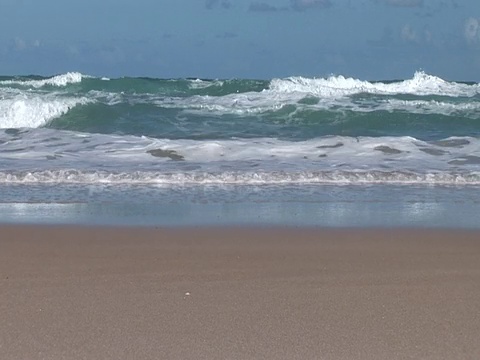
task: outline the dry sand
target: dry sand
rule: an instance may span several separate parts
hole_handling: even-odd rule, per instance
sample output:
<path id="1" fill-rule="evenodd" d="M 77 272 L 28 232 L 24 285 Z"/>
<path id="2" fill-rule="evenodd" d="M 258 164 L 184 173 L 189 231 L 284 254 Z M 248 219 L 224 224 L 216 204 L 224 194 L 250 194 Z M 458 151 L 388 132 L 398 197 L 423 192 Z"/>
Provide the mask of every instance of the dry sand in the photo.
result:
<path id="1" fill-rule="evenodd" d="M 480 232 L 382 229 L 377 230 L 239 229 L 158 229 L 1 226 L 0 231 L 0 359 L 377 359 L 480 359 Z"/>

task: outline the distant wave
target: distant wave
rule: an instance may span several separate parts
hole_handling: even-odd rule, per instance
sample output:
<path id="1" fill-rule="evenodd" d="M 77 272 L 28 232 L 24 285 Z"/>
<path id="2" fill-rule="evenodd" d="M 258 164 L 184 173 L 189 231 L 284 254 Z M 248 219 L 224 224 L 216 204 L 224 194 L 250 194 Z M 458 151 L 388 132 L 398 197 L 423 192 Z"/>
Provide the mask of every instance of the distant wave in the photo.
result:
<path id="1" fill-rule="evenodd" d="M 112 79 L 104 77 L 98 78 L 76 72 L 71 72 L 46 78 L 37 76 L 25 77 L 13 77 L 0 81 L 0 88 L 12 85 L 36 89 L 47 86 L 58 87 L 81 83 L 85 79 L 93 80 L 87 85 L 99 91 L 107 83 L 112 82 L 116 85 L 107 85 L 107 89 L 115 89 L 119 92 L 132 90 L 136 93 L 157 93 L 156 89 L 165 95 L 183 94 L 187 96 L 196 94 L 201 95 L 220 96 L 237 93 L 269 91 L 275 93 L 303 93 L 317 96 L 332 97 L 348 96 L 361 93 L 385 95 L 406 94 L 418 95 L 463 96 L 472 96 L 480 94 L 480 84 L 470 84 L 446 81 L 439 77 L 420 71 L 416 71 L 411 79 L 384 82 L 378 81 L 368 81 L 352 78 L 347 78 L 341 75 L 324 78 L 308 78 L 297 76 L 282 78 L 276 78 L 269 81 L 249 79 L 231 79 L 217 80 L 181 79 L 131 78 L 127 77 Z M 85 92 L 92 89 L 84 88 Z"/>
<path id="2" fill-rule="evenodd" d="M 200 134 L 225 138 L 249 136 L 283 137 L 296 136 L 300 139 L 330 134 L 334 135 L 342 133 L 353 136 L 386 135 L 392 130 L 403 136 L 413 129 L 436 129 L 438 137 L 477 135 L 479 131 L 475 121 L 480 119 L 480 85 L 451 82 L 417 71 L 411 79 L 388 82 L 372 82 L 338 76 L 319 78 L 292 77 L 267 81 L 243 79 L 216 80 L 182 79 L 123 78 L 114 79 L 96 78 L 76 72 L 46 78 L 32 77 L 2 77 L 0 84 L 0 128 L 31 128 L 48 127 L 85 132 L 116 133 L 162 137 L 166 132 L 174 138 L 194 138 Z"/>
<path id="3" fill-rule="evenodd" d="M 422 71 L 418 71 L 414 75 L 412 79 L 389 83 L 364 81 L 352 78 L 346 78 L 342 76 L 333 76 L 325 79 L 314 79 L 299 77 L 292 77 L 285 79 L 273 79 L 270 85 L 270 91 L 283 93 L 281 92 L 291 93 L 293 92 L 310 94 L 321 97 L 340 97 L 363 93 L 368 94 L 386 95 L 407 94 L 423 96 L 428 95 L 434 95 L 456 97 L 462 96 L 469 97 L 480 94 L 480 85 L 477 84 L 473 85 L 446 81 L 438 77 L 426 74 Z"/>
<path id="4" fill-rule="evenodd" d="M 30 80 L 32 79 L 25 78 L 6 80 L 0 81 L 0 85 L 7 86 L 12 85 L 16 85 L 24 87 L 40 88 L 46 86 L 64 87 L 69 84 L 81 83 L 82 78 L 89 77 L 77 72 L 68 72 L 68 73 L 42 79 Z"/>

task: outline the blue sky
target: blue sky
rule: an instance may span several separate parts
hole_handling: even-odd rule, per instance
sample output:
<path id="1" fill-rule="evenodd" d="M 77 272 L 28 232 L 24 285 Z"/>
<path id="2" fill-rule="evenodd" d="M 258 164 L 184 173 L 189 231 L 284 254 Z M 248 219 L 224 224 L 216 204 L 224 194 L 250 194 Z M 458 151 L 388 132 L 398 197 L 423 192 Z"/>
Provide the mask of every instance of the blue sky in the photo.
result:
<path id="1" fill-rule="evenodd" d="M 201 77 L 206 78 L 267 78 L 297 75 L 319 77 L 333 74 L 357 77 L 363 79 L 387 79 L 410 78 L 417 69 L 448 79 L 480 81 L 480 0 L 111 0 L 0 0 L 0 74 L 8 75 L 29 74 L 49 75 L 73 71 L 99 76 Z"/>

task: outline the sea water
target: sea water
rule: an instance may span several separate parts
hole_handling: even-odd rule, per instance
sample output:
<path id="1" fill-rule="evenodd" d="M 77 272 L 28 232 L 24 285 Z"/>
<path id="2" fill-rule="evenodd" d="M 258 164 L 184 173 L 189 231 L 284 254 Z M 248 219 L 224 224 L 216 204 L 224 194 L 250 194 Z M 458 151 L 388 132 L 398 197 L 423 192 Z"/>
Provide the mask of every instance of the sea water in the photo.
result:
<path id="1" fill-rule="evenodd" d="M 210 80 L 206 79 L 98 78 L 74 72 L 52 77 L 0 77 L 0 222 L 111 224 L 175 226 L 202 225 L 375 226 L 480 227 L 480 84 L 449 81 L 418 71 L 411 79 L 377 82 L 334 76 L 327 78 L 294 77 L 268 80 Z"/>

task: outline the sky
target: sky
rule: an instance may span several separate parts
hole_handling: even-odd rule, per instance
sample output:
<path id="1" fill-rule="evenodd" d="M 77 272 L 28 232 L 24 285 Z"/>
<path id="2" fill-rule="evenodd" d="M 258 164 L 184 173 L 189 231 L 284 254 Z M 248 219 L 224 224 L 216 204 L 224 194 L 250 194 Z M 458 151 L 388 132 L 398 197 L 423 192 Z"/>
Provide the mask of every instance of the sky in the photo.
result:
<path id="1" fill-rule="evenodd" d="M 341 75 L 368 80 L 410 79 L 416 71 L 421 70 L 448 80 L 480 81 L 480 0 L 40 0 L 0 0 L 0 75 L 51 75 L 74 71 L 89 75 L 114 77 L 129 76 L 143 76 L 165 78 L 195 77 L 200 78 L 252 78 L 263 79 L 292 76 L 322 77 L 332 75 Z"/>

